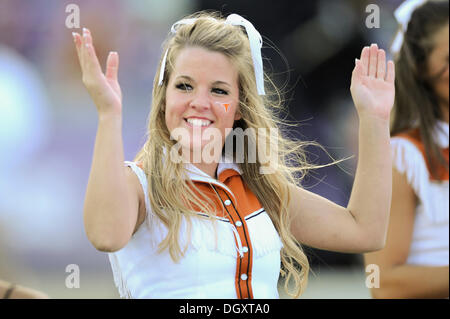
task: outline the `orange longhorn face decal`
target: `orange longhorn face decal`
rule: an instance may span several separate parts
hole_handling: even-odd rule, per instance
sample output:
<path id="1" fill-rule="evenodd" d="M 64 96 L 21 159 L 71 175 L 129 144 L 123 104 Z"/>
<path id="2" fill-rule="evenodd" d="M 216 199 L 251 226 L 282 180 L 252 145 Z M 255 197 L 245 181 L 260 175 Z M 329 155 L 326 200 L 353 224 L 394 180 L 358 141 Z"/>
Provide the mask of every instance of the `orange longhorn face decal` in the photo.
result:
<path id="1" fill-rule="evenodd" d="M 218 104 L 222 105 L 225 109 L 225 111 L 227 111 L 229 106 L 230 106 L 230 103 L 215 102 Z"/>

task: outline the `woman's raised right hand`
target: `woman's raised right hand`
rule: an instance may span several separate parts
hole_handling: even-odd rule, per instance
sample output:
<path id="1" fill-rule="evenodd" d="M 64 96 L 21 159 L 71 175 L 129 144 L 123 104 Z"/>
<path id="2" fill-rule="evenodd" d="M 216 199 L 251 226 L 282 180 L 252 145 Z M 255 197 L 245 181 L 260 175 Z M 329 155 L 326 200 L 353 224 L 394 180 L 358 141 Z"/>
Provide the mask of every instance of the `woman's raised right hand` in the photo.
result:
<path id="1" fill-rule="evenodd" d="M 122 95 L 118 80 L 118 75 L 119 57 L 117 52 L 110 52 L 107 59 L 105 75 L 102 71 L 94 48 L 91 34 L 88 29 L 83 28 L 83 37 L 77 33 L 73 33 L 74 40 L 82 72 L 82 80 L 97 108 L 99 115 L 122 115 Z"/>

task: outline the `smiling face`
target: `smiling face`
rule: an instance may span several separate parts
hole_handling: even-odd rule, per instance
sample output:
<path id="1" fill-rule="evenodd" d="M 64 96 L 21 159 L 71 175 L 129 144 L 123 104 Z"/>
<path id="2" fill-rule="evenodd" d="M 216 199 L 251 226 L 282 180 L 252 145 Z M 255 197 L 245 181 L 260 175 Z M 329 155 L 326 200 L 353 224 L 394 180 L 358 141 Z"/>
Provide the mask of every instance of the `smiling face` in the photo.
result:
<path id="1" fill-rule="evenodd" d="M 179 141 L 183 148 L 187 148 L 191 151 L 195 149 L 201 149 L 211 141 L 211 137 L 205 136 L 201 137 L 201 133 L 208 129 L 213 129 L 220 133 L 221 137 L 216 143 L 221 143 L 220 149 L 222 149 L 226 135 L 233 126 L 235 120 L 241 119 L 238 110 L 239 100 L 238 73 L 232 62 L 223 54 L 197 47 L 187 47 L 180 51 L 175 61 L 166 90 L 166 100 L 165 119 L 168 130 L 172 134 L 176 128 L 189 135 L 188 144 L 184 138 Z"/>

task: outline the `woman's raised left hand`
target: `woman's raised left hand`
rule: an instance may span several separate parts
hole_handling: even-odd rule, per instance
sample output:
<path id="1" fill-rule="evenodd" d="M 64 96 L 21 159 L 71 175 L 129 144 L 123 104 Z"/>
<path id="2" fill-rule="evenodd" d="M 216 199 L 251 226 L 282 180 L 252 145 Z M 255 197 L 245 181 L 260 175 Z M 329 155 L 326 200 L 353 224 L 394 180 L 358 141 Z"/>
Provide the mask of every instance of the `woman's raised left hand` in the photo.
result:
<path id="1" fill-rule="evenodd" d="M 395 66 L 392 60 L 386 63 L 386 55 L 384 49 L 379 49 L 375 43 L 368 47 L 364 47 L 361 54 L 360 60 L 356 59 L 355 66 L 352 74 L 351 87 L 350 89 L 355 106 L 358 112 L 359 117 L 366 116 L 373 117 L 389 121 L 390 113 L 394 103 L 395 95 Z"/>

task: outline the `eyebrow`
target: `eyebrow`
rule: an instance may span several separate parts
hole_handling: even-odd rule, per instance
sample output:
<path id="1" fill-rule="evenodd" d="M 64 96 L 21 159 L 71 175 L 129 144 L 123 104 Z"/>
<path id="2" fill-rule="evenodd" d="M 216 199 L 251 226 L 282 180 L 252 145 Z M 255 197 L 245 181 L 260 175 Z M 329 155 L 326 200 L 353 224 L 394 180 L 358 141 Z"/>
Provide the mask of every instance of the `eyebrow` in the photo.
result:
<path id="1" fill-rule="evenodd" d="M 179 75 L 181 76 L 177 76 L 176 79 L 183 78 L 181 79 L 186 79 L 190 81 L 195 82 L 195 80 L 190 77 L 186 75 Z M 216 85 L 221 84 L 225 85 L 229 87 L 230 87 L 232 86 L 228 83 L 224 81 L 219 81 L 219 80 L 214 82 L 211 84 Z"/>

